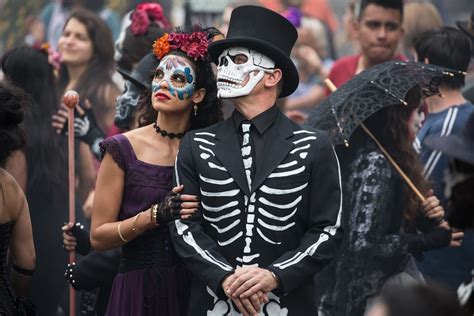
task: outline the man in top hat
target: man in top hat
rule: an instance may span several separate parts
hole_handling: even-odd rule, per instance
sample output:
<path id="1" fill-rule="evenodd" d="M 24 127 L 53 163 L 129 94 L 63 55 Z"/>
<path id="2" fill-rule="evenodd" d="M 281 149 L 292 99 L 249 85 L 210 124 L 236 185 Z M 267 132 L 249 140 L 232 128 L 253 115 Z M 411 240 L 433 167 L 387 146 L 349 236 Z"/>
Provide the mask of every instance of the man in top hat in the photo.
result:
<path id="1" fill-rule="evenodd" d="M 188 220 L 177 220 L 169 224 L 174 246 L 189 268 L 193 277 L 189 315 L 315 315 L 313 276 L 317 273 L 335 256 L 341 237 L 340 222 L 342 199 L 339 164 L 330 141 L 323 132 L 301 127 L 284 116 L 275 105 L 277 98 L 289 96 L 299 84 L 297 71 L 289 56 L 297 35 L 295 28 L 285 18 L 265 8 L 253 6 L 240 6 L 232 12 L 227 39 L 210 44 L 209 54 L 217 65 L 218 97 L 232 102 L 236 109 L 227 120 L 202 130 L 188 132 L 182 140 L 175 168 L 175 182 L 184 185 L 184 193 L 198 195 L 201 202 L 198 213 Z"/>

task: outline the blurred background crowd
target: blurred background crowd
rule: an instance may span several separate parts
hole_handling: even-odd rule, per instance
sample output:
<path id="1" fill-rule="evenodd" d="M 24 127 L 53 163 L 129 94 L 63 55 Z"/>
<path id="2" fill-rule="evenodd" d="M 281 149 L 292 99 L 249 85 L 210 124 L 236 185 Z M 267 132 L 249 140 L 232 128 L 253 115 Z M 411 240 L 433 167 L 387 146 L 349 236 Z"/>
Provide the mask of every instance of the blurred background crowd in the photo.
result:
<path id="1" fill-rule="evenodd" d="M 426 148 L 420 145 L 426 135 L 447 136 L 459 132 L 462 145 L 473 144 L 472 119 L 474 95 L 474 69 L 472 45 L 461 46 L 474 39 L 474 2 L 470 0 L 404 1 L 403 19 L 399 16 L 389 16 L 397 25 L 385 25 L 386 34 L 373 35 L 377 25 L 362 25 L 359 0 L 171 0 L 149 1 L 161 4 L 160 18 L 146 25 L 143 33 L 131 24 L 131 15 L 142 0 L 0 0 L 0 54 L 3 63 L 0 75 L 26 91 L 33 99 L 23 124 L 29 127 L 27 131 L 28 141 L 24 151 L 15 152 L 6 162 L 5 169 L 13 175 L 26 196 L 30 209 L 37 258 L 31 293 L 40 315 L 67 315 L 65 291 L 67 283 L 63 276 L 67 254 L 60 246 L 64 240 L 58 230 L 67 221 L 66 166 L 65 139 L 56 137 L 65 127 L 65 112 L 56 99 L 70 89 L 77 89 L 82 99 L 78 119 L 75 123 L 77 142 L 77 217 L 88 227 L 94 195 L 94 188 L 100 157 L 98 143 L 106 137 L 153 121 L 144 109 L 135 109 L 139 99 L 149 97 L 145 69 L 156 68 L 156 62 L 142 57 L 150 53 L 152 43 L 165 32 L 179 26 L 189 29 L 196 23 L 206 27 L 216 27 L 225 37 L 232 10 L 239 5 L 252 4 L 264 6 L 285 16 L 298 29 L 298 39 L 291 57 L 298 69 L 300 82 L 296 92 L 278 103 L 288 117 L 299 123 L 304 123 L 310 112 L 327 98 L 329 92 L 322 82 L 329 77 L 338 87 L 355 75 L 371 66 L 390 60 L 419 60 L 466 72 L 465 80 L 440 86 L 444 98 L 435 99 L 417 113 L 414 123 L 415 146 L 426 169 L 424 175 L 433 181 L 435 193 L 447 211 L 452 205 L 452 188 L 467 179 L 472 182 L 465 188 L 457 207 L 474 212 L 472 201 L 465 198 L 472 187 L 473 148 L 451 158 L 452 151 L 442 144 Z M 474 262 L 474 237 L 472 217 L 453 218 L 453 229 L 464 229 L 463 242 L 448 248 L 425 251 L 424 259 L 417 265 L 426 280 L 441 284 L 448 290 L 432 291 L 412 289 L 413 296 L 419 295 L 421 300 L 448 299 L 470 275 Z M 447 38 L 453 38 L 449 48 L 438 47 L 420 35 L 438 36 L 422 33 L 436 28 Z M 403 311 L 387 314 L 386 309 L 403 305 L 400 297 L 389 292 L 381 300 L 385 313 L 371 315 L 405 315 Z M 459 58 L 446 64 L 435 63 L 438 55 L 429 53 L 430 46 L 451 57 L 460 50 Z M 445 181 L 444 174 L 455 165 L 466 178 Z M 421 131 L 421 122 L 435 126 L 440 120 L 443 132 Z M 383 43 L 385 52 L 374 53 L 373 43 Z M 234 108 L 224 101 L 224 118 L 228 117 Z M 50 75 L 45 67 L 54 67 L 54 76 Z M 34 53 L 40 50 L 46 52 L 47 57 Z M 429 116 L 443 111 L 442 117 Z M 27 260 L 24 267 L 35 266 Z M 450 158 L 460 159 L 457 165 Z M 133 118 L 128 111 L 136 111 Z M 87 294 L 81 300 L 87 303 Z"/>

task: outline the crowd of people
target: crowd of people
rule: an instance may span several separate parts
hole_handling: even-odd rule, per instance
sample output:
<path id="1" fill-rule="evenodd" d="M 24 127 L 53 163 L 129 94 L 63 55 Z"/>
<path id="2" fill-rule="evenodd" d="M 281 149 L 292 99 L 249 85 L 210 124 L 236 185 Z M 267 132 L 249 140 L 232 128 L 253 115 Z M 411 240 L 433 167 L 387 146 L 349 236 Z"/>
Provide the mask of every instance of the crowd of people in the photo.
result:
<path id="1" fill-rule="evenodd" d="M 199 24 L 183 26 L 174 25 L 169 2 L 134 1 L 122 19 L 101 1 L 52 1 L 34 20 L 42 36 L 30 29 L 24 45 L 1 53 L 0 95 L 0 315 L 69 315 L 68 287 L 75 288 L 76 312 L 84 315 L 312 315 L 329 316 L 470 315 L 474 313 L 474 113 L 473 99 L 474 11 L 467 20 L 447 27 L 433 2 L 393 0 L 349 0 L 342 22 L 332 13 L 329 0 L 282 1 L 231 1 L 222 14 L 221 24 Z M 68 126 L 73 123 L 75 156 L 75 222 L 68 220 Z M 70 89 L 79 93 L 72 123 L 63 97 Z M 335 35 L 340 24 L 345 28 L 344 46 Z M 75 261 L 67 262 L 70 252 L 78 253 Z"/>

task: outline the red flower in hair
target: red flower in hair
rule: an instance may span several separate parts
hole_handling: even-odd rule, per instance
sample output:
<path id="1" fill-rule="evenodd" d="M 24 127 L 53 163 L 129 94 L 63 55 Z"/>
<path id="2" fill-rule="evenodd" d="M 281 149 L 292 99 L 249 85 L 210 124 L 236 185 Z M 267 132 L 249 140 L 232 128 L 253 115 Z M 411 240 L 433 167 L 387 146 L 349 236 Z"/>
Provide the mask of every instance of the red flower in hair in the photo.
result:
<path id="1" fill-rule="evenodd" d="M 207 55 L 209 42 L 207 33 L 202 31 L 196 31 L 191 33 L 166 33 L 161 37 L 156 40 L 153 45 L 153 51 L 155 55 L 160 59 L 170 51 L 175 50 L 180 50 L 186 53 L 188 57 L 189 57 L 196 61 L 199 59 L 205 59 Z"/>
<path id="2" fill-rule="evenodd" d="M 181 44 L 181 50 L 187 53 L 188 56 L 192 58 L 196 61 L 200 58 L 204 58 L 207 53 L 208 45 L 209 41 L 205 32 L 194 32 L 185 38 L 184 38 Z"/>
<path id="3" fill-rule="evenodd" d="M 150 23 L 154 23 L 163 28 L 169 28 L 170 24 L 164 15 L 162 8 L 159 4 L 155 3 L 143 3 L 138 5 L 133 13 L 132 12 L 131 19 L 132 20 L 131 27 L 132 33 L 136 36 L 144 35 L 148 30 Z"/>

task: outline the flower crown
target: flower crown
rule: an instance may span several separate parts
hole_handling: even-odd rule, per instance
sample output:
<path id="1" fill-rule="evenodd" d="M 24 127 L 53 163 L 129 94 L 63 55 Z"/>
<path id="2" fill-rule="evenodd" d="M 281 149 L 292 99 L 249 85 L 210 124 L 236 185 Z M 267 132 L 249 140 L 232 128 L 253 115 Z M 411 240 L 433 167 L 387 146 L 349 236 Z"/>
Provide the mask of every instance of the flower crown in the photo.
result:
<path id="1" fill-rule="evenodd" d="M 60 53 L 52 48 L 49 43 L 44 43 L 39 46 L 39 50 L 45 53 L 48 57 L 48 61 L 53 67 L 56 77 L 60 68 L 62 59 Z"/>
<path id="2" fill-rule="evenodd" d="M 136 36 L 140 36 L 146 34 L 149 28 L 150 23 L 155 23 L 160 27 L 165 29 L 170 27 L 170 24 L 166 17 L 164 16 L 162 6 L 156 3 L 143 3 L 138 5 L 134 11 L 131 16 L 131 29 L 132 33 Z"/>
<path id="3" fill-rule="evenodd" d="M 199 60 L 205 61 L 208 57 L 208 46 L 210 42 L 207 32 L 201 31 L 195 31 L 191 33 L 178 32 L 174 33 L 166 33 L 155 41 L 153 45 L 153 53 L 158 59 L 162 59 L 162 57 L 171 51 L 176 50 L 180 50 L 186 53 L 188 57 L 192 58 L 195 61 Z"/>

